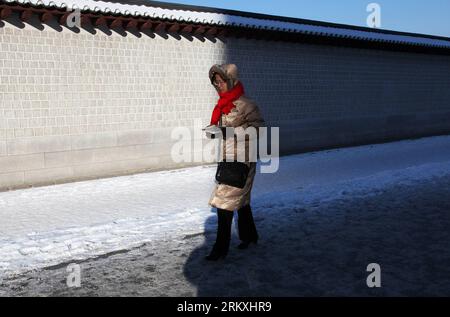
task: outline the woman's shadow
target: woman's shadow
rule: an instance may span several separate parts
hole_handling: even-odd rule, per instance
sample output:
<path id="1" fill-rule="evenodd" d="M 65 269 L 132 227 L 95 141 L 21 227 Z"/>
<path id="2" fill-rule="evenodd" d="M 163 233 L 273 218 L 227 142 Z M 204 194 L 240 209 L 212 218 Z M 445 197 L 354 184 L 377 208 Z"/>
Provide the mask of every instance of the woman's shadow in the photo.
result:
<path id="1" fill-rule="evenodd" d="M 252 294 L 252 286 L 249 280 L 249 265 L 256 264 L 255 250 L 240 250 L 236 248 L 239 243 L 237 232 L 237 212 L 234 212 L 230 246 L 230 249 L 226 258 L 216 261 L 207 261 L 205 258 L 211 250 L 216 238 L 217 222 L 217 213 L 216 208 L 211 208 L 211 215 L 205 221 L 204 225 L 203 244 L 193 250 L 187 259 L 183 269 L 183 273 L 188 281 L 197 287 L 197 296 L 203 297 L 220 296 L 235 296 L 239 294 L 243 296 Z"/>
<path id="2" fill-rule="evenodd" d="M 274 237 L 273 232 L 277 231 L 265 218 L 271 218 L 269 214 L 263 214 L 264 209 L 256 206 L 253 216 L 259 235 L 258 245 L 251 244 L 247 250 L 241 250 L 236 247 L 240 242 L 237 231 L 237 212 L 234 213 L 229 253 L 226 258 L 218 261 L 206 261 L 205 257 L 211 250 L 216 238 L 217 222 L 217 212 L 215 208 L 211 208 L 211 215 L 205 220 L 203 236 L 198 235 L 191 237 L 199 240 L 191 243 L 199 245 L 191 252 L 186 261 L 183 270 L 184 275 L 189 282 L 197 288 L 197 297 L 220 297 L 273 296 L 299 294 L 312 295 L 309 283 L 303 280 L 300 284 L 287 285 L 285 278 L 293 268 L 289 260 L 291 256 L 296 259 L 303 258 L 300 249 L 290 250 L 290 246 L 285 246 L 272 253 L 273 240 L 280 241 L 280 236 Z M 303 234 L 298 230 L 292 231 L 293 227 L 298 227 L 298 222 L 291 227 L 284 227 L 281 234 L 290 239 L 296 239 Z M 303 276 L 307 272 L 303 272 L 298 275 Z M 289 280 L 291 276 L 287 276 Z"/>
<path id="3" fill-rule="evenodd" d="M 450 221 L 446 200 L 438 199 L 440 193 L 434 194 L 424 189 L 401 189 L 400 194 L 408 196 L 408 200 L 398 199 L 399 189 L 388 190 L 377 195 L 343 198 L 331 203 L 324 203 L 314 207 L 300 201 L 294 204 L 285 204 L 275 197 L 253 204 L 254 218 L 259 236 L 258 244 L 241 251 L 235 247 L 240 243 L 236 231 L 236 212 L 233 223 L 230 249 L 226 258 L 215 262 L 206 261 L 205 257 L 211 249 L 216 237 L 217 217 L 215 208 L 211 208 L 211 214 L 204 223 L 204 235 L 190 236 L 189 246 L 197 245 L 186 260 L 183 270 L 186 279 L 197 288 L 197 297 L 270 296 L 440 296 L 449 293 L 448 260 L 449 256 L 448 247 L 450 236 L 444 224 Z M 366 269 L 371 262 L 381 265 L 382 288 L 371 288 L 366 284 L 369 273 Z M 438 195 L 432 208 L 429 204 L 429 195 Z M 428 216 L 426 211 L 433 208 L 435 216 Z"/>

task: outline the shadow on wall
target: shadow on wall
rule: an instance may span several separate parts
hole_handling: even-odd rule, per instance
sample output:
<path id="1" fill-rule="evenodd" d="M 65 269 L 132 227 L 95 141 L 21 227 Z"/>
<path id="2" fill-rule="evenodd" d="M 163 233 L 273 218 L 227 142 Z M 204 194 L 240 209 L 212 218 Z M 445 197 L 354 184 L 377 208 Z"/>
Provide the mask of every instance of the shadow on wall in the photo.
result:
<path id="1" fill-rule="evenodd" d="M 133 34 L 136 38 L 141 38 L 143 34 L 150 38 L 154 38 L 158 36 L 165 39 L 171 37 L 177 40 L 185 39 L 192 42 L 194 38 L 202 42 L 209 41 L 216 44 L 217 39 L 224 41 L 223 36 L 212 36 L 205 34 L 195 34 L 193 35 L 185 33 L 167 32 L 163 30 L 161 31 L 154 31 L 147 29 L 139 30 L 135 27 L 127 27 L 126 30 L 123 26 L 109 27 L 105 25 L 94 25 L 92 20 L 82 20 L 81 29 L 77 27 L 70 27 L 66 25 L 61 25 L 54 16 L 51 20 L 43 23 L 35 13 L 25 24 L 20 18 L 18 12 L 13 12 L 12 15 L 5 19 L 6 22 L 18 28 L 23 29 L 28 25 L 38 30 L 43 31 L 46 25 L 58 32 L 62 32 L 64 30 L 69 30 L 76 34 L 81 33 L 82 30 L 93 35 L 101 32 L 109 36 L 113 35 L 115 33 L 121 36 L 126 37 Z M 4 22 L 0 20 L 0 27 L 7 26 Z"/>

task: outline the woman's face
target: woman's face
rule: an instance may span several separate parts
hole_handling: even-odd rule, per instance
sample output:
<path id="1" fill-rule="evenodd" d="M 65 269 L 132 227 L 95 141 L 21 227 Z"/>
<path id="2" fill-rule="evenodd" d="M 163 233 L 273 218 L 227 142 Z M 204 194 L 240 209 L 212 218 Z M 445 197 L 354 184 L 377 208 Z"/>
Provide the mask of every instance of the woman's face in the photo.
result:
<path id="1" fill-rule="evenodd" d="M 224 81 L 222 77 L 221 78 L 219 74 L 215 74 L 214 78 L 214 82 L 213 82 L 216 87 L 218 87 L 219 91 L 222 93 L 227 91 L 228 90 L 226 81 Z"/>

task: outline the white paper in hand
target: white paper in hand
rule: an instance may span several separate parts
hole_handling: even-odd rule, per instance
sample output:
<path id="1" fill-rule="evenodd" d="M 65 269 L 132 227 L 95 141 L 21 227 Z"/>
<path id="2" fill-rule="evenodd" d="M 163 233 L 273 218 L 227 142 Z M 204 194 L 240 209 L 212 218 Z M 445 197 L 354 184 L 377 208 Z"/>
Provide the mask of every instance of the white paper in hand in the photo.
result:
<path id="1" fill-rule="evenodd" d="M 221 135 L 222 131 L 218 126 L 214 125 L 210 125 L 206 127 L 201 130 L 205 131 L 207 137 L 211 139 L 213 139 L 218 137 Z"/>

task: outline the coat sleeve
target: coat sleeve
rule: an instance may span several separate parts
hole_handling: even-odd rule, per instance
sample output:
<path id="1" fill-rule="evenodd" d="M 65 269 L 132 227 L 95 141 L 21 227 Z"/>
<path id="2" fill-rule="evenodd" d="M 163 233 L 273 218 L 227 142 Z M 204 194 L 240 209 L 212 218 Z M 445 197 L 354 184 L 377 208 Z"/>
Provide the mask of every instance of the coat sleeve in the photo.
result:
<path id="1" fill-rule="evenodd" d="M 260 111 L 258 106 L 254 102 L 248 101 L 244 102 L 235 109 L 237 109 L 237 113 L 234 120 L 233 119 L 231 123 L 233 127 L 241 127 L 245 129 L 251 126 L 257 128 L 265 126 L 265 122 Z"/>

